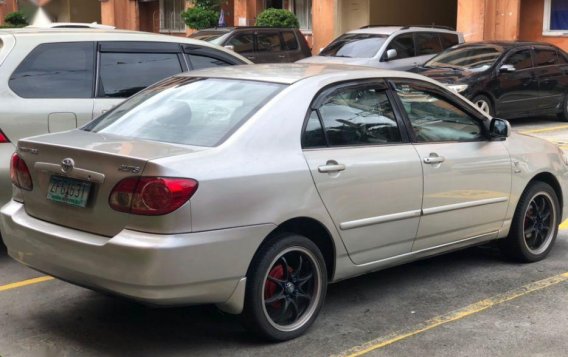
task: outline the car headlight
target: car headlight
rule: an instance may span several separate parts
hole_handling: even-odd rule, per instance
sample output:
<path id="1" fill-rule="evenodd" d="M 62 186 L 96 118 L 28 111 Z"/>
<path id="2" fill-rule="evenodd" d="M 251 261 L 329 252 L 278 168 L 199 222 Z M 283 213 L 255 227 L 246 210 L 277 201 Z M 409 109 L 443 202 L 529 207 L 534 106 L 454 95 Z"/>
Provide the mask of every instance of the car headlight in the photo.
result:
<path id="1" fill-rule="evenodd" d="M 457 93 L 461 93 L 465 91 L 468 87 L 468 85 L 462 84 L 458 85 L 447 85 L 448 88 L 453 91 Z"/>

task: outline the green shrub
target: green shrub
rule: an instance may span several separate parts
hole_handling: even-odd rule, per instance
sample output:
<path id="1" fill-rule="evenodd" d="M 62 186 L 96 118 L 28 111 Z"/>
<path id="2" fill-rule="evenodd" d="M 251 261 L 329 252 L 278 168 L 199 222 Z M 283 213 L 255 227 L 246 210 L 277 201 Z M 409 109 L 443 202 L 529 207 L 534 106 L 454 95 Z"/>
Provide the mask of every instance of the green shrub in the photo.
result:
<path id="1" fill-rule="evenodd" d="M 269 27 L 294 28 L 299 28 L 299 23 L 295 15 L 291 12 L 287 10 L 281 9 L 275 9 L 271 8 L 265 10 L 258 15 L 256 21 L 256 26 Z"/>
<path id="2" fill-rule="evenodd" d="M 4 27 L 23 27 L 28 25 L 28 23 L 23 13 L 18 11 L 7 14 L 4 19 L 5 22 Z"/>
<path id="3" fill-rule="evenodd" d="M 196 29 L 197 30 L 201 29 L 214 27 L 218 24 L 219 12 L 210 9 L 199 7 L 193 7 L 195 8 L 190 8 L 183 12 L 181 15 L 186 25 L 192 29 Z"/>

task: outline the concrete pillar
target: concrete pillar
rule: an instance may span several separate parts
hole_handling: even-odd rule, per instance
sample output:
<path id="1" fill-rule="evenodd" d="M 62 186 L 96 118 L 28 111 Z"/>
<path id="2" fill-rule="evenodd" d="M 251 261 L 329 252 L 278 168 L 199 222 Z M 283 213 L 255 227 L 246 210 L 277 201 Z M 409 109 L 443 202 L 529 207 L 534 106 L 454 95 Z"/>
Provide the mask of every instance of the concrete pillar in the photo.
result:
<path id="1" fill-rule="evenodd" d="M 312 41 L 312 54 L 318 54 L 321 48 L 325 47 L 328 44 L 334 39 L 337 32 L 338 32 L 339 20 L 337 12 L 337 0 L 313 0 L 312 5 L 312 32 L 313 36 Z"/>
<path id="2" fill-rule="evenodd" d="M 101 20 L 102 24 L 114 26 L 120 29 L 135 30 L 140 30 L 138 1 L 134 0 L 108 0 L 101 3 Z"/>
<path id="3" fill-rule="evenodd" d="M 457 30 L 463 32 L 466 42 L 489 40 L 516 40 L 519 38 L 520 28 L 521 0 L 458 0 Z"/>
<path id="4" fill-rule="evenodd" d="M 264 6 L 262 0 L 235 0 L 234 5 L 234 26 L 254 26 L 256 21 L 256 16 L 262 11 Z"/>

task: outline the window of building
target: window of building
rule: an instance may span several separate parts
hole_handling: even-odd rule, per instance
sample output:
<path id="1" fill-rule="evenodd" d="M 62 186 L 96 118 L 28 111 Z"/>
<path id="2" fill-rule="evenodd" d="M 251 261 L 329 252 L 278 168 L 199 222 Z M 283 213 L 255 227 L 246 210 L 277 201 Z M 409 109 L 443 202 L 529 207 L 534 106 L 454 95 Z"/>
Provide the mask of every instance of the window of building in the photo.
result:
<path id="1" fill-rule="evenodd" d="M 265 8 L 275 8 L 286 9 L 294 13 L 298 20 L 301 30 L 306 31 L 311 31 L 312 27 L 312 0 L 265 0 Z"/>
<path id="2" fill-rule="evenodd" d="M 185 32 L 185 24 L 182 19 L 181 14 L 185 9 L 186 0 L 160 0 L 160 32 Z"/>
<path id="3" fill-rule="evenodd" d="M 543 25 L 543 35 L 562 36 L 568 36 L 568 0 L 545 0 L 544 18 Z"/>

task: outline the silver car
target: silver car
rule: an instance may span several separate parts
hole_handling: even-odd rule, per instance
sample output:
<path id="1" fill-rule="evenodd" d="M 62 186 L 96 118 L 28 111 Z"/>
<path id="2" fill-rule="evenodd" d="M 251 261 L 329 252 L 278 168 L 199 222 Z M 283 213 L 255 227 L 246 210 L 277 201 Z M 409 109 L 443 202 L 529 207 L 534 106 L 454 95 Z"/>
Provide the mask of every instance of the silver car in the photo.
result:
<path id="1" fill-rule="evenodd" d="M 366 26 L 359 29 L 350 31 L 340 36 L 320 51 L 319 55 L 306 58 L 297 63 L 340 64 L 357 65 L 394 70 L 408 70 L 421 65 L 442 51 L 454 45 L 465 42 L 462 34 L 445 27 L 397 26 Z"/>
<path id="2" fill-rule="evenodd" d="M 568 162 L 556 146 L 536 138 L 514 134 L 505 120 L 489 118 L 469 102 L 433 80 L 414 74 L 357 67 L 289 64 L 242 66 L 202 70 L 176 76 L 150 87 L 80 129 L 20 140 L 10 166 L 14 192 L 12 201 L 0 210 L 2 234 L 11 257 L 30 267 L 78 285 L 109 292 L 151 304 L 166 305 L 215 303 L 226 312 L 241 314 L 252 330 L 274 341 L 298 337 L 314 322 L 323 304 L 328 283 L 464 247 L 497 240 L 505 255 L 525 263 L 543 259 L 551 250 L 566 209 Z"/>

